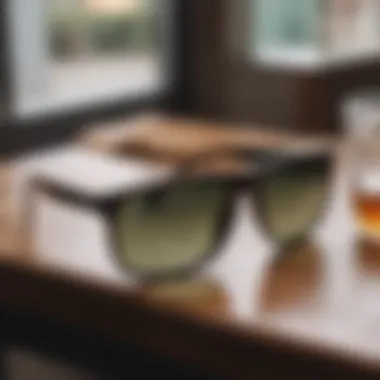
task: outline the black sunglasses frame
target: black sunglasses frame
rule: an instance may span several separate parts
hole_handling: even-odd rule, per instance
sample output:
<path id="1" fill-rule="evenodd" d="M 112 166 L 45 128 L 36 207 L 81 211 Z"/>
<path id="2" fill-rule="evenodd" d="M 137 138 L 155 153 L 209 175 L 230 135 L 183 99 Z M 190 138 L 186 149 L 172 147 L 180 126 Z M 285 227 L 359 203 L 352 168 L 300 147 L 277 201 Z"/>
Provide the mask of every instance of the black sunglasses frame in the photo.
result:
<path id="1" fill-rule="evenodd" d="M 144 284 L 190 277 L 197 274 L 208 262 L 215 258 L 228 236 L 236 202 L 241 193 L 247 191 L 251 194 L 251 207 L 259 216 L 261 232 L 267 236 L 271 236 L 270 228 L 262 202 L 264 196 L 260 184 L 271 176 L 277 176 L 279 171 L 286 170 L 293 171 L 323 170 L 326 190 L 329 184 L 331 161 L 331 153 L 324 153 L 300 158 L 286 154 L 265 150 L 227 150 L 211 151 L 191 159 L 181 165 L 179 169 L 171 179 L 164 183 L 149 189 L 119 191 L 116 195 L 105 198 L 92 197 L 74 190 L 43 177 L 34 178 L 31 184 L 31 194 L 36 192 L 44 194 L 57 201 L 73 206 L 97 211 L 105 218 L 109 231 L 109 240 L 113 259 L 117 265 Z M 213 244 L 202 256 L 202 258 L 192 265 L 173 271 L 143 271 L 133 266 L 126 258 L 122 260 L 118 252 L 118 242 L 115 225 L 120 205 L 137 196 L 157 194 L 163 194 L 179 186 L 184 186 L 195 182 L 219 184 L 228 190 L 213 239 Z M 251 173 L 234 175 L 218 175 L 201 178 L 195 177 L 188 177 L 187 173 L 196 165 L 218 154 L 222 155 L 226 153 L 244 157 L 244 159 L 251 159 L 259 163 L 259 168 Z M 288 251 L 306 239 L 309 232 L 309 228 L 319 220 L 322 212 L 318 212 L 310 226 L 304 229 L 303 233 L 293 241 L 289 242 L 289 246 L 279 246 L 280 250 Z M 28 232 L 33 224 L 33 201 L 29 199 L 26 206 L 27 212 L 25 220 Z M 324 210 L 321 204 L 320 211 Z"/>

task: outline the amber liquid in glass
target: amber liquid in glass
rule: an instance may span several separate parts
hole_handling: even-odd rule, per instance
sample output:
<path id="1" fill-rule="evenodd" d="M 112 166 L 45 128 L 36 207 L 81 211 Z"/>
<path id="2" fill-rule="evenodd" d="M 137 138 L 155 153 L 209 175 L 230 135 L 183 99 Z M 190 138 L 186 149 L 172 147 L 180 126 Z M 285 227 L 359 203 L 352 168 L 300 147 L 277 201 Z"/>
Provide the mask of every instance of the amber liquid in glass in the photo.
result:
<path id="1" fill-rule="evenodd" d="M 378 236 L 380 241 L 380 194 L 369 194 L 361 193 L 355 195 L 355 210 L 357 221 L 359 225 L 363 232 L 375 237 Z"/>

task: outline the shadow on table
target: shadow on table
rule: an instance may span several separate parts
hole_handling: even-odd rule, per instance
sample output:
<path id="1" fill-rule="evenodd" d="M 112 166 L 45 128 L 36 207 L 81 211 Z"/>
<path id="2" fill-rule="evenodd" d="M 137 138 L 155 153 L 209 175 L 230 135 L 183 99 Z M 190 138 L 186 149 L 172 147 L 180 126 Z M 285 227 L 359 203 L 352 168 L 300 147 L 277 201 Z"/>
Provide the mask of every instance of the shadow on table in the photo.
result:
<path id="1" fill-rule="evenodd" d="M 308 243 L 290 254 L 280 255 L 266 267 L 262 283 L 255 291 L 260 292 L 259 313 L 272 313 L 290 310 L 317 302 L 319 292 L 323 284 L 324 279 L 323 266 L 323 257 L 318 249 L 313 245 Z M 190 280 L 168 282 L 144 287 L 142 291 L 147 298 L 159 301 L 169 302 L 176 306 L 199 313 L 226 315 L 233 315 L 234 313 L 222 283 L 212 278 L 197 278 Z M 254 300 L 252 300 L 252 310 L 254 307 Z"/>
<path id="2" fill-rule="evenodd" d="M 214 313 L 229 314 L 229 303 L 222 285 L 216 280 L 212 278 L 193 278 L 195 279 L 173 281 L 147 286 L 142 289 L 142 293 L 148 298 L 157 301 L 169 302 L 178 307 L 188 309 L 198 313 L 203 313 L 210 314 Z"/>
<path id="3" fill-rule="evenodd" d="M 323 257 L 317 247 L 311 243 L 308 243 L 291 252 L 284 255 L 280 253 L 275 260 L 271 262 L 267 269 L 261 289 L 260 309 L 262 313 L 271 312 L 280 312 L 296 308 L 315 303 L 317 299 L 317 295 L 323 284 L 324 277 L 323 268 Z"/>
<path id="4" fill-rule="evenodd" d="M 380 275 L 380 242 L 378 243 L 365 239 L 359 239 L 356 245 L 355 267 L 361 275 L 368 276 L 376 276 Z"/>

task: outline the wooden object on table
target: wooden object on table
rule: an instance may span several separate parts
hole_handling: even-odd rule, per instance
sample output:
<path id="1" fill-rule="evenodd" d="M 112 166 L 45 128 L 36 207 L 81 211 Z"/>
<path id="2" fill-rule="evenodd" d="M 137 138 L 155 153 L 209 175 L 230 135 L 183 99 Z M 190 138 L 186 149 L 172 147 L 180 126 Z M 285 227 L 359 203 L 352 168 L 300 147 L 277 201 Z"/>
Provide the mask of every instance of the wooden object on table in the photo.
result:
<path id="1" fill-rule="evenodd" d="M 121 155 L 135 155 L 139 157 L 173 163 L 177 163 L 206 151 L 225 148 L 248 147 L 271 147 L 280 146 L 295 139 L 303 141 L 301 137 L 285 133 L 281 133 L 265 130 L 264 126 L 246 125 L 227 125 L 195 120 L 158 115 L 156 116 L 145 116 L 127 121 L 122 120 L 101 128 L 92 129 L 79 137 L 79 141 L 87 147 L 112 154 Z"/>

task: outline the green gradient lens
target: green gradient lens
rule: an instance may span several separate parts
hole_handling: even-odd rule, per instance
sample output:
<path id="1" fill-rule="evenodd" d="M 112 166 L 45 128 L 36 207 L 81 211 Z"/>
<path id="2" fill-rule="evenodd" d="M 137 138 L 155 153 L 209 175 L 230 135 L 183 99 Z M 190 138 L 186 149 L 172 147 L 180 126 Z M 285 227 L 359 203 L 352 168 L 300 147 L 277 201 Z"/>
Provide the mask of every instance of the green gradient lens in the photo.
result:
<path id="1" fill-rule="evenodd" d="M 280 245 L 286 245 L 301 238 L 308 233 L 316 219 L 326 197 L 328 174 L 328 164 L 326 160 L 322 160 L 307 164 L 301 165 L 296 165 L 276 171 L 261 181 L 258 186 L 258 207 L 261 218 L 272 239 Z"/>
<path id="2" fill-rule="evenodd" d="M 134 196 L 124 202 L 117 215 L 116 228 L 118 249 L 121 260 L 132 269 L 152 275 L 183 270 L 198 264 L 210 251 L 215 243 L 229 192 L 228 187 L 219 182 L 214 183 L 191 183 L 179 185 L 171 188 L 158 195 L 153 193 Z"/>

